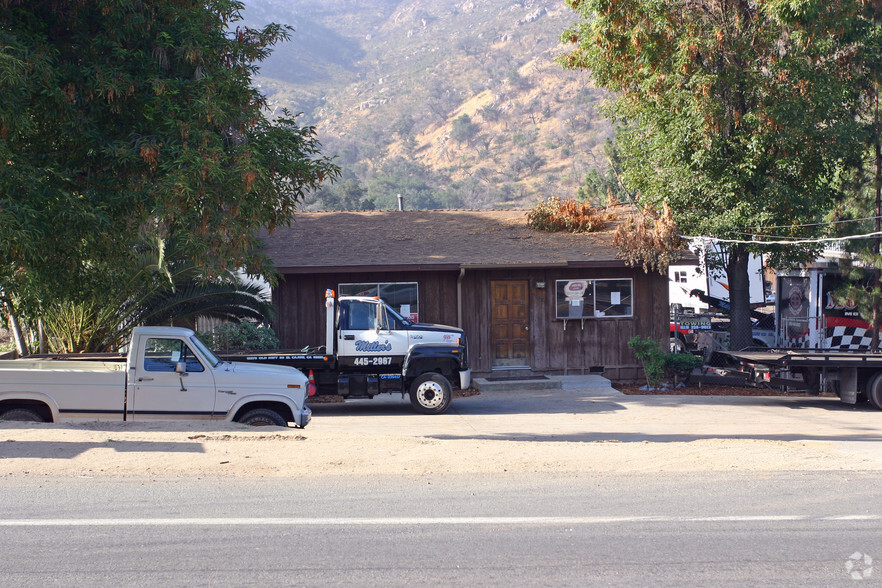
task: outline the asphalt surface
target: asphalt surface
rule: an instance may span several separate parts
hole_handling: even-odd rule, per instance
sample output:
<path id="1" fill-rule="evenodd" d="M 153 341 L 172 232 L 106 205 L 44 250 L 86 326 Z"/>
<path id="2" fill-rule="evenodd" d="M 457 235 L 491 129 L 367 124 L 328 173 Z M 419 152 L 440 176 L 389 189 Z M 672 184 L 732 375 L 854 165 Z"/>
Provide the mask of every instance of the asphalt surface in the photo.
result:
<path id="1" fill-rule="evenodd" d="M 487 440 L 509 453 L 561 445 L 592 449 L 585 457 L 612 452 L 627 458 L 661 446 L 674 455 L 689 450 L 679 442 L 702 441 L 695 458 L 719 454 L 720 444 L 740 455 L 761 440 L 784 446 L 818 445 L 826 450 L 806 454 L 803 470 L 765 468 L 763 444 L 753 469 L 668 471 L 658 462 L 646 470 L 623 472 L 619 462 L 607 461 L 603 469 L 404 475 L 365 473 L 346 475 L 232 478 L 182 474 L 166 478 L 151 475 L 114 479 L 95 475 L 60 478 L 41 475 L 0 475 L 0 535 L 7 552 L 0 560 L 0 585 L 30 586 L 209 585 L 520 586 L 651 585 L 655 586 L 876 585 L 882 579 L 879 486 L 882 481 L 882 411 L 845 405 L 832 398 L 779 397 L 627 396 L 597 382 L 569 381 L 564 389 L 500 389 L 456 399 L 446 415 L 416 415 L 406 398 L 387 396 L 336 404 L 313 403 L 314 419 L 304 433 L 304 443 L 320 444 L 352 436 L 393 446 L 397 436 L 431 440 Z M 19 424 L 2 428 L 15 446 Z M 277 437 L 281 430 L 270 427 L 249 434 Z M 63 448 L 65 430 L 50 446 Z M 133 431 L 150 432 L 143 424 L 131 423 Z M 456 443 L 428 444 L 446 451 Z M 162 450 L 144 459 L 162 460 Z M 366 444 L 360 451 L 385 449 Z"/>

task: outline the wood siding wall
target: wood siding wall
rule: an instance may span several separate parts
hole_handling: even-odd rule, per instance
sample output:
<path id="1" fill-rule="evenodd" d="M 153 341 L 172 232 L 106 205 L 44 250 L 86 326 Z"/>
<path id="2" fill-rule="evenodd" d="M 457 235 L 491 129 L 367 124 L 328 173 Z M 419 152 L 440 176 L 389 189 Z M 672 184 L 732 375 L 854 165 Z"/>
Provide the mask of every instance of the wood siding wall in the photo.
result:
<path id="1" fill-rule="evenodd" d="M 544 269 L 484 270 L 466 270 L 461 283 L 463 325 L 457 325 L 457 287 L 460 274 L 456 271 L 432 272 L 426 271 L 329 273 L 325 274 L 289 274 L 272 293 L 280 317 L 273 325 L 284 347 L 295 348 L 324 344 L 324 293 L 326 289 L 337 290 L 339 283 L 366 282 L 418 282 L 420 321 L 463 327 L 468 337 L 471 369 L 478 376 L 490 374 L 492 366 L 490 284 L 491 280 L 528 280 L 530 312 L 529 322 L 531 367 L 534 374 L 586 374 L 593 370 L 603 369 L 603 374 L 612 381 L 630 382 L 642 379 L 642 369 L 626 342 L 635 335 L 653 338 L 666 346 L 669 336 L 668 285 L 666 277 L 625 268 L 600 268 L 594 269 L 548 268 Z M 566 322 L 555 319 L 556 290 L 554 281 L 564 279 L 607 279 L 628 278 L 633 280 L 634 316 L 625 318 L 591 318 Z M 544 289 L 536 286 L 544 281 Z"/>

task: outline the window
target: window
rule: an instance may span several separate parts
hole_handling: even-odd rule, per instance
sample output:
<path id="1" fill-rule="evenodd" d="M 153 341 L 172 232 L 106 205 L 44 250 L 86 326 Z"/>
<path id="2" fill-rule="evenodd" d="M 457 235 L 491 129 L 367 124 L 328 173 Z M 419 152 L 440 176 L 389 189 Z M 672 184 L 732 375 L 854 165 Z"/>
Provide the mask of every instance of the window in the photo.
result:
<path id="1" fill-rule="evenodd" d="M 353 301 L 349 303 L 349 323 L 348 328 L 351 330 L 357 330 L 361 331 L 375 329 L 376 327 L 376 319 L 377 305 L 373 303 Z"/>
<path id="2" fill-rule="evenodd" d="M 574 279 L 574 280 L 556 280 L 556 319 L 580 319 L 594 317 L 626 317 L 633 316 L 632 285 L 632 279 L 614 279 L 594 280 Z"/>
<path id="3" fill-rule="evenodd" d="M 145 371 L 164 372 L 175 372 L 176 363 L 185 362 L 187 372 L 203 372 L 204 368 L 190 348 L 180 339 L 169 339 L 151 338 L 146 341 L 144 367 Z"/>
<path id="4" fill-rule="evenodd" d="M 687 275 L 688 275 L 686 271 L 675 271 L 674 274 L 674 281 L 678 283 L 686 283 L 687 281 Z"/>
<path id="5" fill-rule="evenodd" d="M 338 291 L 340 296 L 380 296 L 387 304 L 404 318 L 413 321 L 418 321 L 419 312 L 418 301 L 418 284 L 414 282 L 393 282 L 389 283 L 346 283 L 338 284 Z"/>

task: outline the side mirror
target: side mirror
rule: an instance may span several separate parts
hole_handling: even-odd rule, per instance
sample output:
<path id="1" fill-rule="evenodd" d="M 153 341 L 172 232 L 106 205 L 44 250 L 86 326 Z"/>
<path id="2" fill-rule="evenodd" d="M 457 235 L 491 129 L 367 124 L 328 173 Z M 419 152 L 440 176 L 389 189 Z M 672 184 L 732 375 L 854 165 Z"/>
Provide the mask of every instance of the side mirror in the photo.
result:
<path id="1" fill-rule="evenodd" d="M 181 376 L 186 376 L 188 375 L 187 371 L 186 364 L 185 362 L 177 362 L 175 365 L 175 373 L 179 374 Z"/>

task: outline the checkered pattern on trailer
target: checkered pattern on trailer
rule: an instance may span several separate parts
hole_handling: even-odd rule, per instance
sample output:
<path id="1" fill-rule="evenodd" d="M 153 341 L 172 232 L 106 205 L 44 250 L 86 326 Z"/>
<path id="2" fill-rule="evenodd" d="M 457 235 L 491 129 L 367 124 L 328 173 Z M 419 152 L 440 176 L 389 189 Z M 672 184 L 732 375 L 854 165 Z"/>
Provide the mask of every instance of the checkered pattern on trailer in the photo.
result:
<path id="1" fill-rule="evenodd" d="M 872 341 L 872 332 L 866 328 L 854 327 L 837 326 L 825 329 L 825 338 L 822 347 L 830 349 L 838 349 L 865 350 L 869 349 Z"/>

